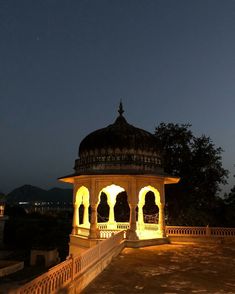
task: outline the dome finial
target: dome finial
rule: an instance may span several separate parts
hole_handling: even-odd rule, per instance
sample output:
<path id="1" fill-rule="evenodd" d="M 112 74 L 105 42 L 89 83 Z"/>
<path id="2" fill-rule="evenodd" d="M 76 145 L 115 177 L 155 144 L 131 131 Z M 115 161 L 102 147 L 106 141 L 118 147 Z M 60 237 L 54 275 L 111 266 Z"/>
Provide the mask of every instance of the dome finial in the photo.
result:
<path id="1" fill-rule="evenodd" d="M 120 100 L 119 108 L 118 111 L 120 115 L 121 116 L 122 116 L 124 112 L 123 107 L 122 100 Z"/>

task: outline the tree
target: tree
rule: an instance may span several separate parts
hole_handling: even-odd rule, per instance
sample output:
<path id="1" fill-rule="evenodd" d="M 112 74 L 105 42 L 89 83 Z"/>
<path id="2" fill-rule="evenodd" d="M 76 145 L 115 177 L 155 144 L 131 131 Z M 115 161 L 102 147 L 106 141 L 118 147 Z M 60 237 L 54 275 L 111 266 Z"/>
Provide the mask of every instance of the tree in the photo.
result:
<path id="1" fill-rule="evenodd" d="M 221 184 L 225 184 L 229 172 L 223 168 L 221 157 L 222 149 L 215 146 L 210 138 L 203 135 L 199 137 L 194 136 L 190 129 L 191 125 L 187 124 L 178 124 L 168 123 L 170 124 L 161 123 L 156 129 L 155 133 L 158 147 L 162 156 L 162 161 L 164 172 L 182 178 L 178 184 L 166 186 L 166 206 L 169 224 L 186 225 L 217 225 L 221 222 L 223 222 L 223 218 L 218 219 L 217 211 L 221 209 L 221 200 L 218 195 Z"/>
<path id="2" fill-rule="evenodd" d="M 227 223 L 226 225 L 231 227 L 235 227 L 235 193 L 235 187 L 234 185 L 231 189 L 230 193 L 225 197 L 225 206 L 226 206 L 225 210 L 225 214 Z"/>

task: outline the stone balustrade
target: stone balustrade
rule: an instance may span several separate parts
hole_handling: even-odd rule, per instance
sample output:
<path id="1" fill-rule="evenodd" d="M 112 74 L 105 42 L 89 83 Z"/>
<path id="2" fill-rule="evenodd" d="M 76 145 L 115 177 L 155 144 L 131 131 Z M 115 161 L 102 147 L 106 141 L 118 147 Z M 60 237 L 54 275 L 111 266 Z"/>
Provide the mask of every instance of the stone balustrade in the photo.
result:
<path id="1" fill-rule="evenodd" d="M 231 228 L 217 227 L 213 227 L 209 228 L 210 230 L 210 232 L 211 236 L 230 237 L 235 237 L 235 228 Z"/>
<path id="2" fill-rule="evenodd" d="M 122 231 L 114 235 L 110 238 L 103 241 L 91 248 L 86 251 L 79 256 L 75 257 L 71 256 L 70 258 L 48 270 L 49 271 L 43 274 L 26 284 L 17 289 L 10 290 L 8 294 L 49 294 L 58 292 L 61 289 L 65 287 L 85 272 L 89 268 L 93 265 L 97 263 L 98 261 L 112 250 L 119 246 L 124 239 L 124 232 Z"/>
<path id="3" fill-rule="evenodd" d="M 169 236 L 199 236 L 222 237 L 235 237 L 235 228 L 212 227 L 207 226 L 205 227 L 196 227 L 176 226 L 166 226 L 166 234 Z"/>
<path id="4" fill-rule="evenodd" d="M 30 282 L 19 288 L 15 290 L 10 290 L 10 292 L 8 293 L 14 294 L 12 293 L 21 294 L 45 294 L 54 293 L 59 289 L 65 286 L 72 281 L 72 269 L 73 261 L 74 260 L 70 259 L 59 264 L 52 268 L 47 272 L 41 275 Z"/>
<path id="5" fill-rule="evenodd" d="M 126 236 L 126 231 L 108 230 L 100 230 L 101 238 L 106 239 L 84 252 L 79 256 L 73 257 L 73 256 L 50 269 L 45 273 L 28 283 L 15 290 L 11 290 L 8 294 L 48 294 L 55 293 L 59 290 L 66 287 L 70 283 L 84 274 L 89 269 L 96 264 L 110 252 L 122 244 Z M 235 228 L 209 227 L 210 226 L 202 227 L 194 227 L 172 226 L 166 226 L 166 234 L 169 236 L 180 236 L 214 237 L 235 238 Z M 157 224 L 145 224 L 146 228 L 150 230 L 152 228 L 157 228 Z M 120 226 L 126 228 L 125 223 Z"/>

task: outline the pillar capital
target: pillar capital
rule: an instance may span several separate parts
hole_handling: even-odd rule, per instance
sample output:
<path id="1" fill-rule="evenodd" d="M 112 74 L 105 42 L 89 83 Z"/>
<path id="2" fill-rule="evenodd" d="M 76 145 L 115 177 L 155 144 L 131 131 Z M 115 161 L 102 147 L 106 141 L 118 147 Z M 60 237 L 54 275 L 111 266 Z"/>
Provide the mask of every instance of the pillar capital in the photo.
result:
<path id="1" fill-rule="evenodd" d="M 130 208 L 136 208 L 138 204 L 136 201 L 131 201 L 128 203 Z"/>

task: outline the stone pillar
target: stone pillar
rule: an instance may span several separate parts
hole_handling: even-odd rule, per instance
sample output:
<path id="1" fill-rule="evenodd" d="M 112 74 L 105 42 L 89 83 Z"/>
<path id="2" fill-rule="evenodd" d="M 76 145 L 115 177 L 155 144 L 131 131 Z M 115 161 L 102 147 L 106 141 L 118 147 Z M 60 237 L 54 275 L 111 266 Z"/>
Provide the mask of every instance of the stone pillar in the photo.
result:
<path id="1" fill-rule="evenodd" d="M 142 203 L 138 205 L 138 229 L 142 230 L 144 227 L 144 222 L 143 209 L 143 205 Z"/>
<path id="2" fill-rule="evenodd" d="M 89 238 L 91 239 L 95 239 L 99 238 L 99 231 L 97 227 L 97 210 L 98 204 L 91 204 L 91 218 L 90 227 Z"/>
<path id="3" fill-rule="evenodd" d="M 82 204 L 84 205 L 83 220 L 83 225 L 85 226 L 89 226 L 89 204 L 87 203 Z"/>
<path id="4" fill-rule="evenodd" d="M 165 237 L 166 236 L 165 231 L 165 220 L 164 205 L 163 203 L 159 203 L 159 230 L 161 237 Z"/>
<path id="5" fill-rule="evenodd" d="M 109 222 L 111 223 L 115 222 L 114 215 L 114 205 L 110 203 L 108 203 L 109 205 L 109 209 L 110 207 L 109 212 Z"/>
<path id="6" fill-rule="evenodd" d="M 108 228 L 111 229 L 116 229 L 117 225 L 116 227 L 116 222 L 114 216 L 114 209 L 115 203 L 113 203 L 109 201 L 108 203 L 109 207 L 109 213 Z"/>
<path id="7" fill-rule="evenodd" d="M 127 239 L 130 240 L 138 240 L 138 237 L 136 233 L 136 210 L 137 204 L 135 203 L 129 203 L 130 211 L 130 219 L 129 224 L 130 222 L 130 228 L 127 232 Z"/>
<path id="8" fill-rule="evenodd" d="M 79 221 L 79 208 L 80 204 L 76 203 L 74 205 L 73 220 L 72 227 L 73 225 L 72 234 L 72 235 L 76 235 L 78 233 Z"/>

